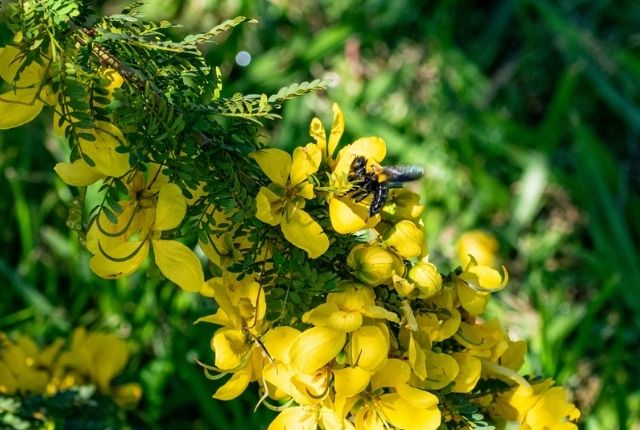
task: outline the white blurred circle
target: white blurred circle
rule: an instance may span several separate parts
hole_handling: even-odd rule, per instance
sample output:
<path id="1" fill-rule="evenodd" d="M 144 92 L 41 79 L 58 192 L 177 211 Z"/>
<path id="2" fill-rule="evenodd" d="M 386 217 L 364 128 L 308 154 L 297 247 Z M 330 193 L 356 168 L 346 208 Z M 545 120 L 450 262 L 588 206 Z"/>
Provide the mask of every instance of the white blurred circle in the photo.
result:
<path id="1" fill-rule="evenodd" d="M 235 58 L 236 63 L 240 66 L 244 67 L 248 65 L 251 61 L 251 54 L 246 51 L 242 51 L 238 52 Z"/>

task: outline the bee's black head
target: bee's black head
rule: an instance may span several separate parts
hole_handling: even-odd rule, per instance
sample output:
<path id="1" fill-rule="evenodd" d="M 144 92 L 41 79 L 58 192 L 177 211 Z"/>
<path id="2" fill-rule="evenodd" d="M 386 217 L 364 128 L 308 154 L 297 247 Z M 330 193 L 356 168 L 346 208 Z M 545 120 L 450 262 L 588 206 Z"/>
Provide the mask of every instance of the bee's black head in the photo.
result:
<path id="1" fill-rule="evenodd" d="M 352 162 L 350 168 L 350 172 L 349 176 L 350 180 L 359 179 L 363 178 L 366 173 L 366 169 L 367 161 L 364 156 L 356 156 Z"/>

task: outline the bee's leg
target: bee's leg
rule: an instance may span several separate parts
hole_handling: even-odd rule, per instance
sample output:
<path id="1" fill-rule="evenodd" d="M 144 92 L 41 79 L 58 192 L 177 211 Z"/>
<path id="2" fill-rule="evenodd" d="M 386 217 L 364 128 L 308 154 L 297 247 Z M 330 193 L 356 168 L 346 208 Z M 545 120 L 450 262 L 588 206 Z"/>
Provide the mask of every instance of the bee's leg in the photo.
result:
<path id="1" fill-rule="evenodd" d="M 386 203 L 389 193 L 388 183 L 383 182 L 379 182 L 373 192 L 373 197 L 369 211 L 369 216 L 373 216 L 381 211 Z"/>
<path id="2" fill-rule="evenodd" d="M 371 191 L 364 188 L 360 188 L 358 189 L 357 189 L 351 193 L 351 196 L 356 203 L 360 202 L 366 198 L 370 193 L 371 195 Z"/>

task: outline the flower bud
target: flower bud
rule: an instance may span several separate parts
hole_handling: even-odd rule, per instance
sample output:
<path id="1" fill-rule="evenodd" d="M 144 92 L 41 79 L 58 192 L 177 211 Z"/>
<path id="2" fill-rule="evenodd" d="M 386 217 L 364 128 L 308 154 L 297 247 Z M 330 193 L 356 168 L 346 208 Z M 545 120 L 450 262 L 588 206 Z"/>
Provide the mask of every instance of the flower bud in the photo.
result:
<path id="1" fill-rule="evenodd" d="M 417 257 L 423 253 L 423 248 L 427 254 L 424 232 L 415 224 L 408 220 L 402 220 L 390 228 L 385 231 L 383 241 L 386 245 L 393 248 L 402 256 L 406 258 Z"/>
<path id="2" fill-rule="evenodd" d="M 403 266 L 401 260 L 393 254 L 379 246 L 362 244 L 354 247 L 347 258 L 347 263 L 352 270 L 355 277 L 359 280 L 369 285 L 377 285 L 385 282 L 398 270 Z"/>
<path id="3" fill-rule="evenodd" d="M 419 298 L 425 298 L 432 297 L 440 291 L 442 287 L 442 278 L 435 265 L 423 261 L 419 262 L 411 268 L 408 275 L 410 280 L 414 282 L 420 291 Z"/>
<path id="4" fill-rule="evenodd" d="M 422 214 L 424 210 L 424 206 L 419 204 L 420 196 L 417 194 L 407 189 L 401 188 L 392 191 L 388 202 L 384 209 L 383 213 L 384 217 L 399 220 L 417 220 Z"/>
<path id="5" fill-rule="evenodd" d="M 456 247 L 457 252 L 463 268 L 466 268 L 471 259 L 469 255 L 474 257 L 478 265 L 483 266 L 496 267 L 497 253 L 499 249 L 499 244 L 493 235 L 483 231 L 477 230 L 472 230 L 461 235 L 457 242 Z"/>

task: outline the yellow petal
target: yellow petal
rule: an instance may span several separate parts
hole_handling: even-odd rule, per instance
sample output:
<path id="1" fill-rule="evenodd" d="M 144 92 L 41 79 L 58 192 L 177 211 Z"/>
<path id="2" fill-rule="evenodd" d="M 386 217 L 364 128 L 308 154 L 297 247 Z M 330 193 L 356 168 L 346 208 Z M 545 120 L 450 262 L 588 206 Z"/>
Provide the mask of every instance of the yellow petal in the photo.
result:
<path id="1" fill-rule="evenodd" d="M 323 158 L 328 160 L 332 154 L 327 153 L 327 148 L 326 135 L 324 127 L 321 121 L 317 118 L 313 118 L 310 124 L 310 129 L 309 131 L 310 135 L 315 141 L 323 156 Z"/>
<path id="2" fill-rule="evenodd" d="M 455 384 L 451 391 L 461 393 L 468 393 L 475 387 L 480 377 L 482 365 L 480 360 L 470 354 L 462 352 L 457 352 L 450 355 L 458 362 L 459 372 L 455 379 Z"/>
<path id="3" fill-rule="evenodd" d="M 215 314 L 213 314 L 198 318 L 193 324 L 203 322 L 214 324 L 226 327 L 236 328 L 238 325 L 234 323 L 234 322 L 224 310 L 219 307 Z"/>
<path id="4" fill-rule="evenodd" d="M 305 199 L 311 199 L 316 196 L 315 195 L 315 190 L 313 184 L 307 181 L 304 181 L 296 186 L 295 189 L 295 193 L 296 195 Z"/>
<path id="5" fill-rule="evenodd" d="M 160 188 L 157 205 L 153 230 L 159 231 L 170 230 L 178 226 L 186 214 L 186 200 L 177 184 L 165 184 Z"/>
<path id="6" fill-rule="evenodd" d="M 363 156 L 367 159 L 379 163 L 386 157 L 386 146 L 384 140 L 379 137 L 372 136 L 370 137 L 359 138 L 350 145 L 348 145 L 349 149 L 346 151 L 346 155 L 350 154 Z"/>
<path id="7" fill-rule="evenodd" d="M 389 339 L 379 327 L 375 326 L 362 326 L 351 334 L 348 349 L 350 361 L 353 366 L 357 366 L 369 371 L 374 371 L 382 365 L 387 359 L 389 351 Z"/>
<path id="8" fill-rule="evenodd" d="M 415 224 L 408 220 L 402 220 L 386 231 L 384 235 L 383 240 L 386 246 L 391 247 L 400 255 L 406 258 L 410 258 L 420 256 L 426 244 L 424 232 Z"/>
<path id="9" fill-rule="evenodd" d="M 202 295 L 206 297 L 215 298 L 215 289 L 214 284 L 218 282 L 222 282 L 220 278 L 212 278 L 204 282 L 199 292 Z"/>
<path id="10" fill-rule="evenodd" d="M 57 163 L 54 168 L 55 171 L 66 184 L 81 187 L 91 185 L 100 179 L 104 178 L 104 175 L 88 165 L 83 159 L 77 159 L 71 163 L 63 162 Z"/>
<path id="11" fill-rule="evenodd" d="M 56 340 L 40 352 L 38 362 L 42 365 L 47 367 L 51 367 L 57 359 L 61 350 L 65 343 L 65 341 L 61 338 L 56 338 Z"/>
<path id="12" fill-rule="evenodd" d="M 438 397 L 429 392 L 412 387 L 406 384 L 402 384 L 395 387 L 397 392 L 405 401 L 409 403 L 415 408 L 420 410 L 425 409 L 431 409 L 436 408 L 438 401 Z"/>
<path id="13" fill-rule="evenodd" d="M 131 273 L 138 269 L 144 261 L 148 253 L 148 241 L 132 241 L 126 242 L 104 251 L 109 255 L 107 257 L 101 250 L 90 259 L 90 267 L 94 273 L 101 277 L 108 279 L 114 279 Z"/>
<path id="14" fill-rule="evenodd" d="M 338 175 L 347 175 L 350 169 L 351 164 L 356 156 L 363 156 L 370 162 L 378 164 L 383 160 L 386 154 L 386 146 L 383 140 L 378 137 L 365 137 L 357 140 L 353 143 L 344 147 L 339 153 L 336 159 L 336 165 L 333 171 Z"/>
<path id="15" fill-rule="evenodd" d="M 499 251 L 499 244 L 494 236 L 486 232 L 479 230 L 475 230 L 466 232 L 460 236 L 456 244 L 456 251 L 463 267 L 467 267 L 471 260 L 470 255 L 474 258 L 478 265 L 492 267 L 496 266 L 497 255 Z"/>
<path id="16" fill-rule="evenodd" d="M 215 366 L 222 370 L 232 370 L 238 368 L 244 361 L 249 351 L 249 345 L 246 341 L 246 335 L 242 330 L 223 327 L 217 330 L 211 340 L 211 347 L 215 354 Z"/>
<path id="17" fill-rule="evenodd" d="M 388 422 L 394 426 L 406 430 L 435 430 L 440 426 L 441 418 L 439 409 L 435 406 L 423 409 L 419 409 L 404 399 L 398 393 L 389 393 L 381 396 L 378 404 L 381 412 Z"/>
<path id="18" fill-rule="evenodd" d="M 226 401 L 234 399 L 244 392 L 251 381 L 251 368 L 248 366 L 234 373 L 230 379 L 214 393 L 213 398 Z"/>
<path id="19" fill-rule="evenodd" d="M 0 394 L 14 394 L 18 386 L 17 382 L 13 374 L 8 367 L 3 361 L 0 361 Z"/>
<path id="20" fill-rule="evenodd" d="M 294 187 L 306 180 L 308 176 L 317 172 L 322 158 L 321 152 L 317 145 L 313 144 L 308 144 L 304 147 L 297 147 L 294 149 L 290 175 L 290 184 Z"/>
<path id="21" fill-rule="evenodd" d="M 416 376 L 422 380 L 424 380 L 427 376 L 426 359 L 426 355 L 424 351 L 415 339 L 413 333 L 411 333 L 409 339 L 409 348 L 408 353 L 409 357 L 409 363 L 412 369 Z"/>
<path id="22" fill-rule="evenodd" d="M 18 88 L 32 87 L 34 95 L 43 77 L 45 69 L 42 65 L 34 61 L 27 67 L 22 70 L 17 80 L 15 80 L 16 74 L 23 63 L 24 59 L 17 60 L 21 52 L 16 46 L 7 45 L 0 50 L 0 77 L 6 82 L 13 85 Z"/>
<path id="23" fill-rule="evenodd" d="M 329 325 L 330 319 L 334 313 L 339 311 L 338 306 L 334 303 L 323 303 L 314 308 L 303 315 L 302 320 L 304 322 L 316 326 L 325 326 Z"/>
<path id="24" fill-rule="evenodd" d="M 193 251 L 183 244 L 179 242 L 171 240 L 153 240 L 153 249 L 156 264 L 165 277 L 186 291 L 192 292 L 196 292 L 200 290 L 204 282 L 204 276 L 200 262 L 198 258 Z"/>
<path id="25" fill-rule="evenodd" d="M 279 326 L 267 332 L 262 339 L 263 344 L 272 359 L 285 363 L 290 361 L 289 352 L 291 346 L 295 338 L 301 333 L 299 330 L 286 326 Z"/>
<path id="26" fill-rule="evenodd" d="M 329 248 L 329 239 L 320 226 L 308 213 L 301 209 L 292 209 L 288 207 L 287 213 L 281 221 L 281 229 L 286 239 L 294 245 L 306 251 L 309 257 L 313 259 L 322 255 Z"/>
<path id="27" fill-rule="evenodd" d="M 443 388 L 453 381 L 459 372 L 459 368 L 456 360 L 447 354 L 430 351 L 425 351 L 427 370 L 427 378 L 422 382 L 421 387 L 431 390 L 438 390 Z"/>
<path id="28" fill-rule="evenodd" d="M 348 367 L 341 369 L 337 369 L 333 371 L 334 379 L 334 387 L 337 395 L 338 394 L 345 397 L 352 397 L 364 391 L 369 383 L 371 376 L 371 372 L 362 369 L 358 367 Z"/>
<path id="29" fill-rule="evenodd" d="M 354 233 L 367 227 L 366 220 L 368 217 L 368 211 L 366 206 L 353 203 L 349 198 L 342 199 L 335 197 L 330 200 L 329 206 L 330 218 L 332 227 L 337 233 L 344 234 Z"/>
<path id="30" fill-rule="evenodd" d="M 326 299 L 327 303 L 334 303 L 341 309 L 353 311 L 362 311 L 364 307 L 374 305 L 376 297 L 374 291 L 369 287 L 357 282 L 345 281 L 339 282 L 339 288 L 337 292 L 333 292 L 328 294 Z"/>
<path id="31" fill-rule="evenodd" d="M 293 380 L 296 373 L 287 363 L 277 361 L 267 361 L 261 372 L 261 377 L 269 397 L 278 401 L 283 401 L 291 399 L 295 399 L 299 401 L 303 404 L 309 403 L 306 388 L 301 394 Z"/>
<path id="32" fill-rule="evenodd" d="M 31 121 L 40 113 L 45 103 L 35 99 L 37 90 L 29 88 L 6 92 L 0 95 L 0 129 L 8 129 L 22 125 Z"/>
<path id="33" fill-rule="evenodd" d="M 83 348 L 90 353 L 90 362 L 89 367 L 92 378 L 103 393 L 109 393 L 111 381 L 125 367 L 130 355 L 130 351 L 126 342 L 112 334 L 95 332 L 89 333 Z"/>
<path id="34" fill-rule="evenodd" d="M 477 291 L 469 286 L 466 282 L 457 281 L 455 284 L 460 302 L 464 309 L 473 315 L 479 315 L 484 312 L 484 310 L 490 298 L 490 294 Z"/>
<path id="35" fill-rule="evenodd" d="M 101 70 L 101 73 L 109 82 L 105 89 L 109 92 L 108 98 L 114 97 L 112 95 L 115 89 L 120 88 L 124 82 L 123 76 L 115 70 L 110 68 Z"/>
<path id="36" fill-rule="evenodd" d="M 97 254 L 101 253 L 100 248 L 109 255 L 112 254 L 112 250 L 126 241 L 133 235 L 139 232 L 136 227 L 136 205 L 129 201 L 120 201 L 119 203 L 122 208 L 122 212 L 116 215 L 116 223 L 114 224 L 110 221 L 103 210 L 97 217 L 92 218 L 91 224 L 87 233 L 86 244 L 87 249 L 93 254 Z"/>
<path id="37" fill-rule="evenodd" d="M 290 350 L 290 355 L 292 362 L 292 366 L 301 373 L 310 373 L 314 372 L 334 359 L 342 349 L 346 340 L 346 334 L 342 332 L 325 327 L 313 327 L 303 332 L 294 340 Z"/>
<path id="38" fill-rule="evenodd" d="M 282 204 L 282 198 L 269 188 L 262 186 L 256 198 L 256 217 L 261 221 L 274 226 L 280 224 L 282 217 L 282 213 L 283 209 Z"/>
<path id="39" fill-rule="evenodd" d="M 95 169 L 107 176 L 120 177 L 130 170 L 129 156 L 123 153 L 117 152 L 116 148 L 125 145 L 125 140 L 120 130 L 113 124 L 102 122 L 98 124 L 96 129 L 86 131 L 95 137 L 95 141 L 91 141 L 80 138 L 79 141 L 80 147 L 83 153 L 93 160 Z"/>
<path id="40" fill-rule="evenodd" d="M 508 348 L 503 354 L 500 358 L 500 365 L 507 367 L 514 370 L 518 370 L 523 365 L 524 361 L 524 357 L 526 353 L 527 349 L 527 342 L 522 340 L 520 341 L 514 341 L 508 340 L 509 345 Z"/>
<path id="41" fill-rule="evenodd" d="M 330 316 L 328 326 L 337 330 L 349 333 L 361 327 L 363 321 L 362 314 L 358 312 L 342 311 L 336 311 Z"/>
<path id="42" fill-rule="evenodd" d="M 501 290 L 507 285 L 509 277 L 506 268 L 502 265 L 502 275 L 496 270 L 487 266 L 483 266 L 470 264 L 460 276 L 458 277 L 468 283 L 471 288 L 481 292 L 495 292 Z"/>
<path id="43" fill-rule="evenodd" d="M 580 411 L 571 403 L 567 401 L 567 394 L 563 387 L 552 387 L 544 391 L 540 399 L 528 412 L 526 416 L 525 423 L 537 428 L 562 429 L 575 429 L 578 427 L 573 424 L 567 423 L 567 420 L 574 421 L 580 417 Z M 558 427 L 564 423 L 565 427 Z"/>
<path id="44" fill-rule="evenodd" d="M 290 155 L 286 152 L 277 148 L 268 148 L 250 153 L 249 156 L 255 160 L 261 169 L 271 181 L 284 187 L 286 184 L 290 173 L 292 160 Z"/>
<path id="45" fill-rule="evenodd" d="M 399 319 L 396 314 L 383 308 L 383 307 L 373 305 L 363 306 L 362 310 L 362 314 L 370 318 L 379 319 L 384 319 L 398 323 Z"/>
<path id="46" fill-rule="evenodd" d="M 294 406 L 285 409 L 271 422 L 267 430 L 317 430 L 318 426 L 317 419 L 317 413 L 315 409 L 301 406 Z"/>
<path id="47" fill-rule="evenodd" d="M 334 103 L 332 107 L 333 115 L 333 121 L 328 144 L 328 153 L 329 157 L 332 157 L 338 144 L 341 137 L 344 131 L 344 116 L 338 104 Z"/>

